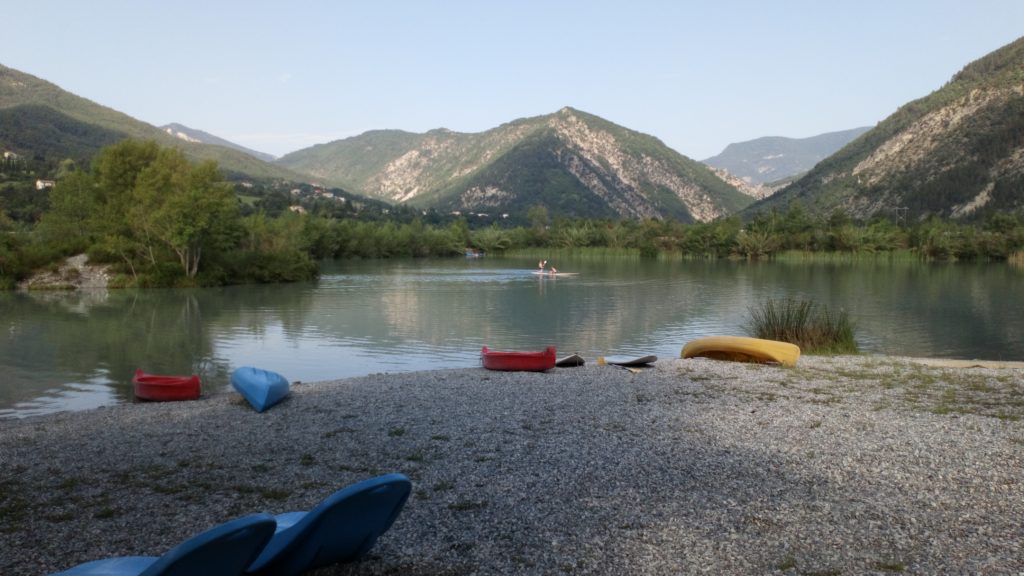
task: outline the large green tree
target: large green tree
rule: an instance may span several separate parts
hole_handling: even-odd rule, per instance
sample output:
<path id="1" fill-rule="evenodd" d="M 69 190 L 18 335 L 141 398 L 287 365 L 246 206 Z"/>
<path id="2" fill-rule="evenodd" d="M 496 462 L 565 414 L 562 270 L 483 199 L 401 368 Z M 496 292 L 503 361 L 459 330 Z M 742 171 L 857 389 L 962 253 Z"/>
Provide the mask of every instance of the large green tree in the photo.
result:
<path id="1" fill-rule="evenodd" d="M 143 170 L 154 162 L 160 153 L 160 147 L 153 141 L 126 140 L 102 150 L 94 162 L 93 176 L 95 181 L 95 193 L 97 209 L 94 215 L 100 222 L 100 228 L 104 234 L 131 235 L 131 226 L 129 220 L 129 212 L 135 201 L 134 195 L 136 182 Z"/>
<path id="2" fill-rule="evenodd" d="M 151 253 L 156 252 L 152 243 L 158 243 L 174 252 L 187 278 L 194 278 L 198 273 L 204 252 L 228 249 L 236 243 L 240 229 L 240 212 L 232 187 L 223 181 L 214 162 L 208 160 L 194 167 L 178 149 L 169 148 L 161 150 L 155 159 L 140 171 L 133 192 L 133 205 L 129 211 L 131 227 L 136 237 L 144 243 Z"/>
<path id="3" fill-rule="evenodd" d="M 39 234 L 44 242 L 62 252 L 72 252 L 84 249 L 94 240 L 96 234 L 97 212 L 94 180 L 90 174 L 82 171 L 74 171 L 62 178 L 50 192 L 51 209 L 42 216 L 38 229 Z"/>

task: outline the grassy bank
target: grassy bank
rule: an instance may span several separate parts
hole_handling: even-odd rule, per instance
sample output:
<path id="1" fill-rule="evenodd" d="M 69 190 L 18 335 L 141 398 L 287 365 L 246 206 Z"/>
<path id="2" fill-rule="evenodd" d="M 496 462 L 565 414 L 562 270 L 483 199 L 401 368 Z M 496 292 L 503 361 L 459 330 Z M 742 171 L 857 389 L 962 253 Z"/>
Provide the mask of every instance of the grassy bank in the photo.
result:
<path id="1" fill-rule="evenodd" d="M 593 260 L 600 260 L 608 258 L 640 259 L 640 253 L 639 249 L 627 248 L 593 247 L 572 248 L 525 247 L 502 252 L 502 256 L 514 258 L 529 258 L 554 260 L 569 257 L 574 259 Z"/>
<path id="2" fill-rule="evenodd" d="M 1014 266 L 1019 267 L 1024 267 L 1024 251 L 1018 251 L 1011 255 L 1008 259 L 1008 263 Z"/>
<path id="3" fill-rule="evenodd" d="M 921 262 L 920 254 L 907 249 L 875 252 L 860 251 L 856 252 L 844 251 L 828 251 L 788 250 L 780 252 L 773 258 L 777 261 L 788 262 L 831 263 L 872 261 Z"/>

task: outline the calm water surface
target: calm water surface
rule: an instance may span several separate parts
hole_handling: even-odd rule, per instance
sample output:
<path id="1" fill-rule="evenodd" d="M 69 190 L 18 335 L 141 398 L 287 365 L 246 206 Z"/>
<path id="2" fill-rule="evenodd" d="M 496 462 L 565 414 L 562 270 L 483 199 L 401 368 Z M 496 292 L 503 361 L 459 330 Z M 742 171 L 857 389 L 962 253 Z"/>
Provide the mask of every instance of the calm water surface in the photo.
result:
<path id="1" fill-rule="evenodd" d="M 132 401 L 130 377 L 136 368 L 160 374 L 201 374 L 206 393 L 227 387 L 231 370 L 248 364 L 280 372 L 293 381 L 314 381 L 383 372 L 478 366 L 480 346 L 510 350 L 538 350 L 550 343 L 562 354 L 577 352 L 592 361 L 597 355 L 653 353 L 663 358 L 677 357 L 683 344 L 694 337 L 718 334 L 745 334 L 749 307 L 767 298 L 804 297 L 849 311 L 858 324 L 858 341 L 864 352 L 953 358 L 1024 359 L 1024 306 L 1020 305 L 1024 271 L 1002 264 L 979 265 L 872 262 L 826 264 L 790 263 L 674 262 L 619 258 L 582 258 L 557 261 L 560 270 L 578 272 L 578 276 L 547 278 L 531 274 L 537 263 L 524 259 L 383 261 L 328 263 L 317 283 L 188 290 L 104 291 L 89 293 L 0 293 L 0 417 L 18 417 Z"/>

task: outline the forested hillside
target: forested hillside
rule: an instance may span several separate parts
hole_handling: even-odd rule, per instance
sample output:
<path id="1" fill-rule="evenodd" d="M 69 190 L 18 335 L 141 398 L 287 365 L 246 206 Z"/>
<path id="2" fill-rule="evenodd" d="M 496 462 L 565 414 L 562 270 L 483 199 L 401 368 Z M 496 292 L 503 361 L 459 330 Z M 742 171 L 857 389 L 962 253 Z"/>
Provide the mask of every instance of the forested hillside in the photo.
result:
<path id="1" fill-rule="evenodd" d="M 80 155 L 91 147 L 93 156 L 114 137 L 121 139 L 132 138 L 153 140 L 165 146 L 177 147 L 193 160 L 215 160 L 228 176 L 256 178 L 279 178 L 303 182 L 305 178 L 281 167 L 260 160 L 248 154 L 225 147 L 184 141 L 173 136 L 156 127 L 66 91 L 51 83 L 28 74 L 0 65 L 0 112 L 8 112 L 2 119 L 13 123 L 0 128 L 0 150 L 9 150 L 30 157 L 46 155 L 46 159 L 55 162 Z M 43 144 L 44 149 L 40 150 L 27 146 Z M 30 122 L 30 118 L 42 122 L 38 125 Z"/>
<path id="2" fill-rule="evenodd" d="M 125 139 L 124 133 L 77 120 L 50 107 L 34 104 L 28 104 L 0 109 L 0 141 L 2 148 L 33 159 L 46 160 L 55 166 L 61 159 L 70 159 L 85 166 L 101 148 Z"/>

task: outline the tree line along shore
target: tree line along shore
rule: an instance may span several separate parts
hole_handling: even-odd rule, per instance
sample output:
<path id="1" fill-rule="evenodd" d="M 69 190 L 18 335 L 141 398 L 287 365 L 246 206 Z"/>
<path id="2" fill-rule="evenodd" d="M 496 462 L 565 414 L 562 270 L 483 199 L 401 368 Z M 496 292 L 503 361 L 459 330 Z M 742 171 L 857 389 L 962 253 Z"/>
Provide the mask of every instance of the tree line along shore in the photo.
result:
<path id="1" fill-rule="evenodd" d="M 943 261 L 990 261 L 1024 265 L 1024 214 L 999 212 L 962 222 L 933 218 L 911 221 L 898 216 L 859 221 L 838 210 L 821 217 L 798 203 L 743 219 L 735 216 L 705 223 L 652 220 L 563 219 L 540 205 L 531 206 L 520 219 L 485 220 L 402 207 L 360 211 L 348 203 L 308 199 L 294 212 L 286 193 L 275 190 L 241 202 L 236 186 L 226 181 L 214 162 L 192 163 L 181 151 L 151 142 L 128 140 L 104 149 L 87 169 L 68 168 L 32 215 L 15 218 L 0 209 L 0 289 L 11 289 L 35 271 L 55 266 L 71 254 L 88 253 L 91 262 L 110 264 L 112 287 L 210 286 L 214 285 L 300 281 L 316 277 L 321 259 L 463 256 L 467 249 L 490 254 L 536 249 L 605 249 L 644 257 L 721 258 L 751 259 L 881 257 Z"/>

